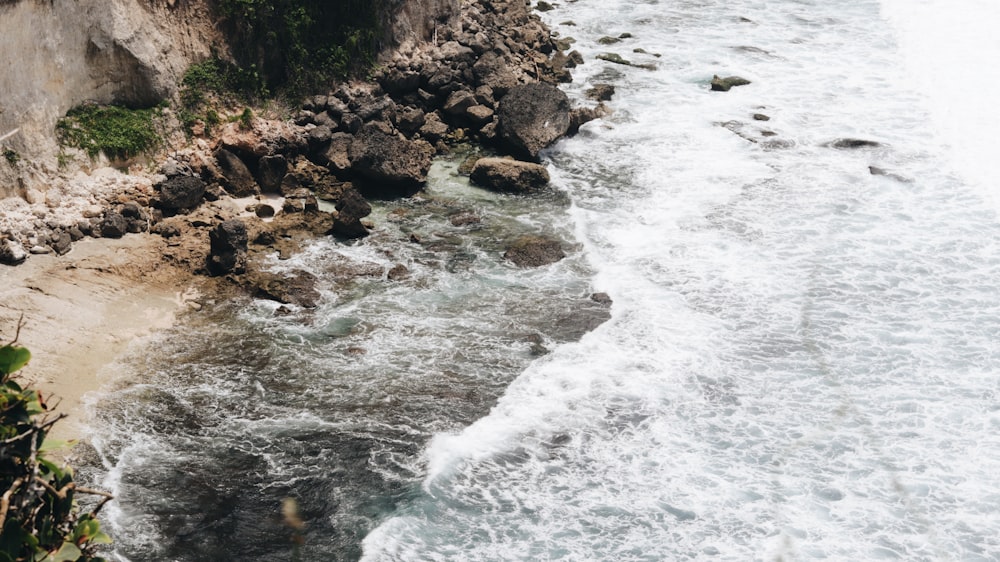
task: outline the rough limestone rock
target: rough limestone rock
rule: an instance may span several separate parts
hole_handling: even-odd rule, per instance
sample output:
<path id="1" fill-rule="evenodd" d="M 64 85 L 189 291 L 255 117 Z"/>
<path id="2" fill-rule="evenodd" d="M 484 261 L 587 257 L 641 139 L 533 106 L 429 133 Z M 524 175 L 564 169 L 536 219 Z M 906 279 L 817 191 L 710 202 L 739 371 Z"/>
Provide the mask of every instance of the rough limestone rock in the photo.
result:
<path id="1" fill-rule="evenodd" d="M 226 191 L 236 197 L 245 197 L 259 194 L 259 187 L 248 167 L 240 158 L 233 153 L 225 149 L 220 149 L 214 154 L 224 178 Z"/>
<path id="2" fill-rule="evenodd" d="M 503 257 L 519 267 L 538 267 L 556 262 L 564 258 L 565 254 L 559 241 L 542 236 L 526 235 L 517 239 L 510 244 Z"/>
<path id="3" fill-rule="evenodd" d="M 521 193 L 539 189 L 547 185 L 550 179 L 549 175 L 545 167 L 539 164 L 508 159 L 487 157 L 479 159 L 474 166 L 469 179 L 477 185 L 496 191 Z"/>
<path id="4" fill-rule="evenodd" d="M 163 182 L 160 186 L 160 207 L 165 211 L 174 212 L 197 207 L 205 196 L 206 188 L 205 182 L 196 176 L 178 176 Z"/>
<path id="5" fill-rule="evenodd" d="M 268 272 L 258 272 L 251 274 L 248 283 L 256 297 L 275 301 L 285 304 L 292 304 L 307 308 L 315 308 L 321 296 L 315 287 L 317 280 L 316 276 L 304 270 L 297 269 L 288 274 L 283 274 Z"/>
<path id="6" fill-rule="evenodd" d="M 421 141 L 411 141 L 385 131 L 374 122 L 364 126 L 351 144 L 349 154 L 352 170 L 370 183 L 374 189 L 392 195 L 408 195 L 416 192 L 425 181 L 432 162 L 434 150 L 428 143 Z"/>
<path id="7" fill-rule="evenodd" d="M 358 238 L 368 235 L 369 231 L 360 220 L 372 213 L 371 205 L 351 186 L 342 192 L 335 206 L 338 213 L 333 225 L 332 233 L 348 238 Z"/>
<path id="8" fill-rule="evenodd" d="M 728 91 L 733 87 L 747 85 L 751 83 L 750 81 L 738 76 L 731 76 L 723 78 L 715 75 L 711 82 L 711 90 L 724 92 Z"/>
<path id="9" fill-rule="evenodd" d="M 248 242 L 248 235 L 246 225 L 238 219 L 231 219 L 222 222 L 210 232 L 210 250 L 207 265 L 209 272 L 213 275 L 224 275 L 230 273 L 243 274 L 246 270 Z"/>
<path id="10" fill-rule="evenodd" d="M 566 94 L 551 84 L 543 83 L 534 83 L 513 88 L 500 102 L 497 114 L 499 119 L 499 136 L 504 147 L 515 155 L 535 161 L 539 159 L 539 152 L 567 133 L 571 123 L 571 109 L 569 100 Z"/>

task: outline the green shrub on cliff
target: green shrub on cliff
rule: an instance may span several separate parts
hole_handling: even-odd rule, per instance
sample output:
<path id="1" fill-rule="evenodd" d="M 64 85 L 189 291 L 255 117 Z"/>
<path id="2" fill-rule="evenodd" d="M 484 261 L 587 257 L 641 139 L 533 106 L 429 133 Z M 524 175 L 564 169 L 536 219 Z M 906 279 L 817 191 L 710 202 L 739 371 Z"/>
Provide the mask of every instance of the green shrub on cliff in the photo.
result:
<path id="1" fill-rule="evenodd" d="M 371 65 L 379 48 L 382 23 L 391 0 L 219 0 L 219 10 L 230 27 L 236 56 L 244 67 L 259 68 L 268 86 L 273 90 L 282 86 L 298 90 L 322 84 L 331 77 L 341 77 Z"/>
<path id="2" fill-rule="evenodd" d="M 79 561 L 104 562 L 95 552 L 99 545 L 110 543 L 110 538 L 102 532 L 95 516 L 103 502 L 91 513 L 80 515 L 75 500 L 75 493 L 95 493 L 111 498 L 105 494 L 75 486 L 71 468 L 59 466 L 45 458 L 46 448 L 44 441 L 49 430 L 60 417 L 49 414 L 39 392 L 21 387 L 11 376 L 28 362 L 31 356 L 28 350 L 16 344 L 16 342 L 0 346 L 0 562 L 50 562 Z"/>
<path id="3" fill-rule="evenodd" d="M 255 102 L 267 96 L 267 91 L 260 76 L 255 67 L 243 69 L 214 55 L 213 57 L 191 65 L 181 80 L 179 118 L 189 134 L 196 122 L 202 121 L 208 130 L 222 122 L 215 108 L 219 106 L 235 105 L 247 102 Z"/>
<path id="4" fill-rule="evenodd" d="M 150 151 L 160 143 L 160 136 L 155 125 L 155 119 L 159 112 L 159 108 L 139 109 L 130 109 L 119 106 L 104 106 L 88 104 L 71 109 L 64 118 L 57 123 L 57 131 L 63 143 L 85 150 L 92 159 L 102 152 L 111 160 L 125 160 Z"/>

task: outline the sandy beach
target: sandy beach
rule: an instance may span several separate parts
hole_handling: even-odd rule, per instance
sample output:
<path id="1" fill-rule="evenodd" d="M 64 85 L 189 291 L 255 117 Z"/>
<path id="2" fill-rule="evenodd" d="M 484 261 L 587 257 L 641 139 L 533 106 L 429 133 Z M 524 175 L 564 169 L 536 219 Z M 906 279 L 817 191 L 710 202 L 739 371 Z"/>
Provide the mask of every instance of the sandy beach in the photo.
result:
<path id="1" fill-rule="evenodd" d="M 65 256 L 46 255 L 34 256 L 19 267 L 0 266 L 0 337 L 6 342 L 13 339 L 19 316 L 24 317 L 19 342 L 32 352 L 32 360 L 20 375 L 22 381 L 41 390 L 48 405 L 68 417 L 54 426 L 51 437 L 60 440 L 85 440 L 89 438 L 83 395 L 99 390 L 109 379 L 104 369 L 126 350 L 130 343 L 172 325 L 178 314 L 188 307 L 195 294 L 191 277 L 164 265 L 161 259 L 163 238 L 141 233 L 118 239 L 89 239 L 78 242 Z"/>

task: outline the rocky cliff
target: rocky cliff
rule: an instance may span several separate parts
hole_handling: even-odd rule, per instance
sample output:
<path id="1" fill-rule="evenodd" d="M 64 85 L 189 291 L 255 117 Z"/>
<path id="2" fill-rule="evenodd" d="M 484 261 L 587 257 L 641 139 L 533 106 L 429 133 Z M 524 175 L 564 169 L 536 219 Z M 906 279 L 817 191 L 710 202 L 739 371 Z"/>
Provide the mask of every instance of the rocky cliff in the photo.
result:
<path id="1" fill-rule="evenodd" d="M 0 159 L 0 197 L 23 194 L 29 189 L 44 190 L 51 178 L 59 174 L 58 146 L 54 136 L 55 123 L 71 108 L 87 101 L 124 104 L 135 107 L 149 107 L 174 94 L 178 83 L 190 63 L 208 57 L 211 52 L 228 53 L 228 44 L 214 13 L 214 0 L 0 0 L 0 138 L 14 130 L 19 131 L 0 143 L 8 158 Z M 401 0 L 392 3 L 391 12 L 386 14 L 386 45 L 410 44 L 432 36 L 438 26 L 447 25 L 458 11 L 458 0 Z"/>

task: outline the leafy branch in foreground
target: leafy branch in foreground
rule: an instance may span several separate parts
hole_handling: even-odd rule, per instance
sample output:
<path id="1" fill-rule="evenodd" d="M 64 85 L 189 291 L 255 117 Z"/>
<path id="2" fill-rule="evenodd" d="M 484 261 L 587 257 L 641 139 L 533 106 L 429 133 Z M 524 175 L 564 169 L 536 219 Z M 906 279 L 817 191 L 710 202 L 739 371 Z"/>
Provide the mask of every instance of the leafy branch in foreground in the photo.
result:
<path id="1" fill-rule="evenodd" d="M 0 346 L 0 495 L 0 562 L 63 562 L 68 561 L 103 562 L 96 552 L 99 545 L 110 543 L 110 537 L 101 531 L 96 515 L 111 496 L 107 493 L 76 486 L 71 468 L 60 466 L 44 457 L 53 446 L 44 442 L 51 427 L 64 416 L 49 413 L 39 391 L 22 388 L 11 376 L 29 362 L 31 355 L 27 349 L 17 344 L 21 322 L 13 342 Z M 80 515 L 74 498 L 77 493 L 98 495 L 103 498 L 90 513 Z"/>

